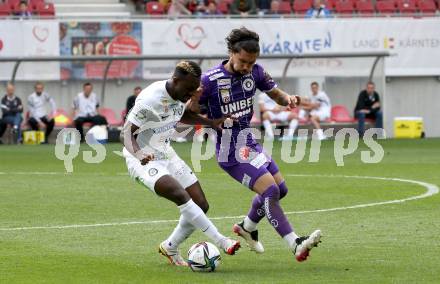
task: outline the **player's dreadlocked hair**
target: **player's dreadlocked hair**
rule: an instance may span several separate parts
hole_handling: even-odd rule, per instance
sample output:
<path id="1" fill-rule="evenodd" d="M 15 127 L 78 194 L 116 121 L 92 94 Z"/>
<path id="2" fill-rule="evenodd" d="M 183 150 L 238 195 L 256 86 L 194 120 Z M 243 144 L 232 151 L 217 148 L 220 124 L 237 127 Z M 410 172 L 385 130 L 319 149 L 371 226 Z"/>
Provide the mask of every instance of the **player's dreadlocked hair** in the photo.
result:
<path id="1" fill-rule="evenodd" d="M 228 50 L 229 52 L 238 53 L 242 49 L 249 53 L 260 53 L 259 40 L 259 36 L 256 32 L 251 31 L 244 27 L 242 27 L 238 29 L 233 29 L 227 37 L 226 39 Z"/>
<path id="2" fill-rule="evenodd" d="M 200 66 L 196 63 L 192 61 L 186 61 L 186 60 L 178 63 L 176 66 L 174 73 L 175 76 L 179 76 L 182 77 L 190 74 L 191 75 L 197 78 L 200 78 L 202 73 Z"/>

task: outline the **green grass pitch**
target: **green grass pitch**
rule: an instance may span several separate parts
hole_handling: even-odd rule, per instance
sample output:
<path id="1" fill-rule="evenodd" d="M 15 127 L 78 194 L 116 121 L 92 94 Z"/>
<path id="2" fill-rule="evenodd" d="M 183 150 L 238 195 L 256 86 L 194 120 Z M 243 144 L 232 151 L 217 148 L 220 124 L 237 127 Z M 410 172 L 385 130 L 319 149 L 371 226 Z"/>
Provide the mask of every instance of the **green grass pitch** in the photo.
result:
<path id="1" fill-rule="evenodd" d="M 53 146 L 0 146 L 0 283 L 331 283 L 440 283 L 440 195 L 404 202 L 369 207 L 317 212 L 301 212 L 403 199 L 423 194 L 426 190 L 423 186 L 394 180 L 386 180 L 351 178 L 342 176 L 367 176 L 408 179 L 440 185 L 440 139 L 381 141 L 386 156 L 379 164 L 362 164 L 360 150 L 345 158 L 345 166 L 337 167 L 333 157 L 333 141 L 323 141 L 319 163 L 310 163 L 306 160 L 295 164 L 282 163 L 280 157 L 280 144 L 276 143 L 273 155 L 286 179 L 290 192 L 281 204 L 298 234 L 306 234 L 317 228 L 323 230 L 322 244 L 311 252 L 311 256 L 305 263 L 297 263 L 283 242 L 265 220 L 259 226 L 260 238 L 267 252 L 257 256 L 244 246 L 235 256 L 222 255 L 222 264 L 215 273 L 194 273 L 189 269 L 170 266 L 157 252 L 158 245 L 174 228 L 175 222 L 154 223 L 149 221 L 178 219 L 178 210 L 173 204 L 155 196 L 127 177 L 124 159 L 111 152 L 122 148 L 118 144 L 107 145 L 107 158 L 101 164 L 87 164 L 82 161 L 82 152 L 74 161 L 74 173 L 64 174 L 63 162 L 55 158 Z M 210 204 L 209 217 L 238 216 L 246 214 L 253 194 L 223 173 L 212 158 L 202 163 L 202 172 L 197 174 Z M 223 233 L 232 236 L 231 226 L 241 218 L 218 218 L 213 221 Z M 190 161 L 190 143 L 176 144 L 176 150 L 184 160 Z M 193 243 L 207 239 L 198 231 L 182 245 L 183 255 Z M 92 150 L 85 144 L 80 150 Z M 24 230 L 11 228 L 29 228 Z"/>

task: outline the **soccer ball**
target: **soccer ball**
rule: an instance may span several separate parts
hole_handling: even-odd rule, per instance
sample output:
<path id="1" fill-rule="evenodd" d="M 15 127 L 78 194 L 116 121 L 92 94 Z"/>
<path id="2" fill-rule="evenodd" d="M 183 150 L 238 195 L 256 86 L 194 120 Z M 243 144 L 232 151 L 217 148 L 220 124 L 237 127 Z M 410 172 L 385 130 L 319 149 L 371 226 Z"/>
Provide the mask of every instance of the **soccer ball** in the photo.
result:
<path id="1" fill-rule="evenodd" d="M 217 247 L 211 243 L 207 242 L 200 242 L 195 244 L 189 249 L 188 254 L 188 263 L 190 268 L 195 272 L 213 272 L 220 264 L 221 258 L 220 253 Z"/>

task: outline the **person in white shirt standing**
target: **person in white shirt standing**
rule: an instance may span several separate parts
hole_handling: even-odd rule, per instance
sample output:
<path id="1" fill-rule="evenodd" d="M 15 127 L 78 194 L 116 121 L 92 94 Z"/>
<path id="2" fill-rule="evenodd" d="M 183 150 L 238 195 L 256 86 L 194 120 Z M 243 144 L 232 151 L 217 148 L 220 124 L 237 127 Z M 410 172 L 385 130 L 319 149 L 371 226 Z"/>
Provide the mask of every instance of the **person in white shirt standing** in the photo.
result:
<path id="1" fill-rule="evenodd" d="M 54 100 L 48 93 L 44 91 L 44 84 L 41 82 L 37 82 L 34 87 L 35 92 L 29 95 L 28 99 L 29 117 L 28 123 L 33 130 L 45 129 L 45 133 L 46 141 L 43 143 L 47 143 L 48 138 L 54 127 L 55 123 L 54 119 L 56 110 L 56 105 Z M 49 103 L 51 107 L 51 111 L 49 116 L 48 114 L 46 106 L 47 103 Z"/>
<path id="2" fill-rule="evenodd" d="M 331 106 L 330 99 L 324 91 L 319 91 L 319 84 L 316 82 L 311 82 L 311 88 L 312 96 L 305 99 L 301 102 L 301 109 L 298 116 L 302 119 L 310 120 L 316 130 L 317 139 L 321 140 L 325 139 L 325 137 L 322 128 L 321 130 L 320 122 L 326 120 L 330 118 Z"/>
<path id="3" fill-rule="evenodd" d="M 186 124 L 202 124 L 219 130 L 226 118 L 211 120 L 203 117 L 191 111 L 186 103 L 192 103 L 192 99 L 201 94 L 200 80 L 201 76 L 201 70 L 197 63 L 190 61 L 181 61 L 175 68 L 172 78 L 152 83 L 137 96 L 134 106 L 129 113 L 122 133 L 124 142 L 123 154 L 125 158 L 129 174 L 136 181 L 147 188 L 158 196 L 166 199 L 176 204 L 180 211 L 180 218 L 176 228 L 168 238 L 159 245 L 159 252 L 166 257 L 171 264 L 179 266 L 187 266 L 186 262 L 181 256 L 178 249 L 179 245 L 197 229 L 199 229 L 227 254 L 232 255 L 239 249 L 240 243 L 221 234 L 213 223 L 206 216 L 209 206 L 201 186 L 192 170 L 176 153 L 169 143 L 175 131 L 176 124 L 180 121 Z"/>
<path id="4" fill-rule="evenodd" d="M 83 124 L 86 123 L 91 123 L 92 126 L 97 125 L 108 125 L 106 118 L 98 114 L 98 110 L 100 103 L 99 99 L 93 91 L 92 83 L 88 82 L 83 85 L 83 92 L 79 93 L 75 98 L 73 102 L 74 114 L 74 123 L 76 128 L 80 133 L 81 137 L 81 141 L 84 141 Z"/>

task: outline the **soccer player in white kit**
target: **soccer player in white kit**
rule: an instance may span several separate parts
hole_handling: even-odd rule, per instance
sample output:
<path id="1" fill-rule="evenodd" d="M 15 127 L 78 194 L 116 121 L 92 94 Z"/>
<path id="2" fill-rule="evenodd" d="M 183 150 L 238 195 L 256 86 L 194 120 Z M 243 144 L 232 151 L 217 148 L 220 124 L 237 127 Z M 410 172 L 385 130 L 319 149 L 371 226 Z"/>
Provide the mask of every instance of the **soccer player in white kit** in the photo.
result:
<path id="1" fill-rule="evenodd" d="M 179 253 L 178 246 L 197 229 L 201 230 L 218 246 L 223 249 L 226 254 L 233 255 L 241 247 L 239 242 L 223 236 L 205 214 L 208 210 L 209 205 L 198 181 L 191 169 L 176 153 L 170 144 L 170 139 L 174 133 L 176 124 L 180 121 L 187 124 L 202 124 L 218 129 L 226 118 L 210 120 L 193 112 L 185 105 L 190 99 L 201 91 L 200 86 L 201 69 L 197 64 L 191 61 L 183 61 L 178 63 L 171 79 L 154 82 L 142 91 L 138 96 L 132 109 L 128 115 L 123 133 L 124 141 L 124 147 L 123 152 L 130 176 L 159 196 L 174 202 L 179 208 L 181 215 L 178 224 L 170 236 L 159 245 L 159 252 L 167 258 L 172 265 L 187 266 L 186 262 Z"/>

